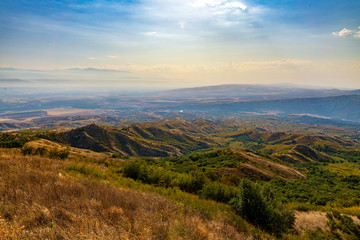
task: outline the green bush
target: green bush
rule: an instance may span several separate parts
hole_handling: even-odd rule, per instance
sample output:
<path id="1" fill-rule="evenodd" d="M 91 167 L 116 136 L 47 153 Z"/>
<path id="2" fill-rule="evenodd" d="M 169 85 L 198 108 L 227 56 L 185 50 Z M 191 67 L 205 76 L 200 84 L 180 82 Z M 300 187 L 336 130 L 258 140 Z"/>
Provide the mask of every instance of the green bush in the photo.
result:
<path id="1" fill-rule="evenodd" d="M 4 133 L 0 133 L 0 147 L 3 148 L 20 148 L 24 146 L 25 144 L 26 143 L 32 140 L 31 138 L 23 136 L 19 134 Z"/>
<path id="2" fill-rule="evenodd" d="M 102 171 L 96 167 L 89 165 L 88 165 L 71 164 L 66 167 L 66 171 L 71 172 L 77 172 L 85 175 L 94 176 L 98 178 L 104 178 L 104 175 Z"/>
<path id="3" fill-rule="evenodd" d="M 294 212 L 284 209 L 279 199 L 270 188 L 270 186 L 266 185 L 262 187 L 261 186 L 246 179 L 243 179 L 240 184 L 240 193 L 234 198 L 230 202 L 235 212 L 253 224 L 262 228 L 265 230 L 278 236 L 294 227 L 293 226 L 295 219 Z"/>
<path id="4" fill-rule="evenodd" d="M 206 177 L 205 176 L 202 172 L 198 171 L 193 171 L 189 173 L 191 174 L 178 174 L 177 180 L 177 184 L 179 188 L 183 191 L 185 191 L 191 193 L 196 193 L 202 189 L 206 181 Z"/>
<path id="5" fill-rule="evenodd" d="M 35 150 L 34 154 L 36 155 L 45 156 L 49 153 L 48 152 L 47 148 L 43 147 L 39 147 Z"/>
<path id="6" fill-rule="evenodd" d="M 230 186 L 217 182 L 209 182 L 203 186 L 203 188 L 200 193 L 203 198 L 215 200 L 221 202 L 227 203 L 239 193 L 238 189 L 234 187 Z"/>
<path id="7" fill-rule="evenodd" d="M 145 168 L 143 167 L 145 163 L 141 161 L 130 161 L 132 162 L 128 162 L 123 165 L 123 173 L 124 177 L 133 178 L 131 179 L 138 180 L 142 180 L 144 179 L 143 175 L 145 174 Z"/>
<path id="8" fill-rule="evenodd" d="M 123 176 L 138 180 L 144 183 L 167 187 L 179 187 L 183 191 L 192 193 L 196 193 L 201 190 L 207 179 L 203 173 L 199 171 L 194 171 L 188 174 L 174 172 L 158 166 L 149 165 L 144 161 L 133 161 L 123 164 Z"/>
<path id="9" fill-rule="evenodd" d="M 58 150 L 60 149 L 54 148 L 49 150 L 45 147 L 41 147 L 35 148 L 31 146 L 26 146 L 26 145 L 21 148 L 21 153 L 24 155 L 34 155 L 47 156 L 51 158 L 61 159 L 65 159 L 69 157 L 70 153 L 69 149 L 64 149 Z"/>
<path id="10" fill-rule="evenodd" d="M 69 157 L 70 153 L 71 152 L 67 149 L 61 149 L 63 150 L 55 149 L 51 149 L 48 154 L 50 158 L 65 159 Z"/>
<path id="11" fill-rule="evenodd" d="M 23 146 L 21 149 L 21 153 L 24 155 L 33 155 L 35 153 L 35 149 L 33 147 L 29 146 Z"/>

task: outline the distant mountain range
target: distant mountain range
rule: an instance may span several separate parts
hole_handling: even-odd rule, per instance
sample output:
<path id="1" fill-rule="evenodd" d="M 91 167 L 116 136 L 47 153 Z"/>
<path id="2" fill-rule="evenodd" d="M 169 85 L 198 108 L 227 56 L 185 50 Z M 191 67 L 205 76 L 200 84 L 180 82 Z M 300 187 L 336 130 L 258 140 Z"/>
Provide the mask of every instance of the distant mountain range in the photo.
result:
<path id="1" fill-rule="evenodd" d="M 239 116 L 239 114 L 267 114 L 287 116 L 294 115 L 307 115 L 320 118 L 330 118 L 337 121 L 342 120 L 360 123 L 360 90 L 320 89 L 312 89 L 290 86 L 268 85 L 248 85 L 223 85 L 193 88 L 178 89 L 162 92 L 142 94 L 141 93 L 124 96 L 120 94 L 99 94 L 94 96 L 69 94 L 53 96 L 37 96 L 17 98 L 6 98 L 0 99 L 0 131 L 5 130 L 36 126 L 50 127 L 55 126 L 81 126 L 91 123 L 111 122 L 115 123 L 122 120 L 128 120 L 172 118 L 194 119 L 200 117 Z M 71 114 L 71 118 L 65 118 L 70 115 L 52 116 L 48 115 L 48 111 L 55 108 L 89 110 L 87 120 L 76 120 L 80 114 Z M 329 125 L 342 126 L 347 123 L 332 123 Z M 315 121 L 307 119 L 307 123 Z M 355 129 L 359 126 L 349 126 Z"/>
<path id="2" fill-rule="evenodd" d="M 326 117 L 360 122 L 360 95 L 344 95 L 340 96 L 315 98 L 303 98 L 283 99 L 273 100 L 241 101 L 230 103 L 209 103 L 186 105 L 177 109 L 180 111 L 201 111 L 216 115 L 226 115 L 246 112 L 268 114 L 309 114 Z"/>
<path id="3" fill-rule="evenodd" d="M 360 90 L 351 90 L 329 89 L 324 88 L 322 89 L 315 89 L 300 87 L 290 86 L 268 85 L 242 84 L 229 84 L 225 85 L 209 86 L 204 87 L 188 88 L 177 89 L 163 92 L 158 95 L 161 97 L 186 98 L 190 97 L 199 98 L 228 98 L 253 99 L 273 99 L 296 98 L 323 97 L 345 95 L 360 94 Z"/>

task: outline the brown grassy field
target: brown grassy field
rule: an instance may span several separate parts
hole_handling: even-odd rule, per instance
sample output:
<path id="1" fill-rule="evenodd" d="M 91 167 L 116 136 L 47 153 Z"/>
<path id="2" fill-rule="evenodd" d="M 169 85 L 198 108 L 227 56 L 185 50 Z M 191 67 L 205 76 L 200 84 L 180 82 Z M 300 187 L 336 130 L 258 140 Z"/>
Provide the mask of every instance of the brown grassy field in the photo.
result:
<path id="1" fill-rule="evenodd" d="M 0 239 L 7 239 L 215 239 L 252 239 L 251 235 L 240 231 L 219 216 L 217 220 L 207 218 L 198 212 L 181 204 L 168 200 L 156 194 L 140 192 L 116 187 L 107 183 L 84 178 L 80 179 L 64 174 L 64 169 L 69 162 L 62 160 L 51 159 L 38 156 L 22 156 L 19 149 L 0 149 Z"/>

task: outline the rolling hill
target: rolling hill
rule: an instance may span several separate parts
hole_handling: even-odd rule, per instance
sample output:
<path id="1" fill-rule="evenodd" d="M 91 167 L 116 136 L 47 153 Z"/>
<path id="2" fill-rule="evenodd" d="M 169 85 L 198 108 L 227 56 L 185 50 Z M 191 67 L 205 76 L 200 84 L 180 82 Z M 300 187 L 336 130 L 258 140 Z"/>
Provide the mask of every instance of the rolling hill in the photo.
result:
<path id="1" fill-rule="evenodd" d="M 125 128 L 103 127 L 93 124 L 63 132 L 52 132 L 44 134 L 40 134 L 39 137 L 54 141 L 61 143 L 67 144 L 73 147 L 88 149 L 98 152 L 111 152 L 123 155 L 156 156 L 179 156 L 193 150 L 212 147 L 218 145 L 218 143 L 205 135 L 216 131 L 221 127 L 211 121 L 201 120 L 196 120 L 191 122 L 181 121 L 166 121 L 159 123 L 133 125 Z"/>

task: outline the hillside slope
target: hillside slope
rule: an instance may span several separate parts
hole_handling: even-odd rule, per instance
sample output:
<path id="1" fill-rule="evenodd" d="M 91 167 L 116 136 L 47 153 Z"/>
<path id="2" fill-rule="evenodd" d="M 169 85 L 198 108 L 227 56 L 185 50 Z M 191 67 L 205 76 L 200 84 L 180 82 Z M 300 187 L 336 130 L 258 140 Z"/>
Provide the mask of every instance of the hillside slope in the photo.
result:
<path id="1" fill-rule="evenodd" d="M 279 144 L 292 145 L 299 144 L 311 146 L 320 145 L 327 145 L 336 147 L 340 148 L 349 147 L 357 143 L 353 140 L 345 139 L 338 136 L 324 135 L 318 135 L 312 134 L 314 135 L 302 134 L 294 134 L 282 132 L 267 132 L 256 130 L 247 130 L 249 131 L 244 131 L 237 134 L 231 135 L 229 136 L 237 141 L 248 142 L 255 142 L 273 145 Z"/>
<path id="2" fill-rule="evenodd" d="M 70 162 L 37 156 L 23 156 L 18 149 L 0 149 L 0 176 L 2 184 L 0 184 L 0 239 L 138 239 L 210 239 L 215 240 L 220 239 L 253 239 L 251 235 L 243 231 L 239 231 L 236 225 L 228 223 L 225 219 L 209 219 L 198 212 L 183 205 L 176 203 L 154 193 L 136 191 L 107 184 L 99 180 L 86 178 L 76 178 L 64 172 Z"/>
<path id="3" fill-rule="evenodd" d="M 44 138 L 61 143 L 68 144 L 73 147 L 88 149 L 98 152 L 111 152 L 124 155 L 147 156 L 153 156 L 157 157 L 164 156 L 179 156 L 185 154 L 190 151 L 203 148 L 207 148 L 218 145 L 218 143 L 204 134 L 206 134 L 217 131 L 220 127 L 216 124 L 210 121 L 200 120 L 196 120 L 192 122 L 180 121 L 166 121 L 159 123 L 153 123 L 134 125 L 125 128 L 101 127 L 94 124 L 64 132 L 53 132 L 39 135 L 39 137 Z"/>

